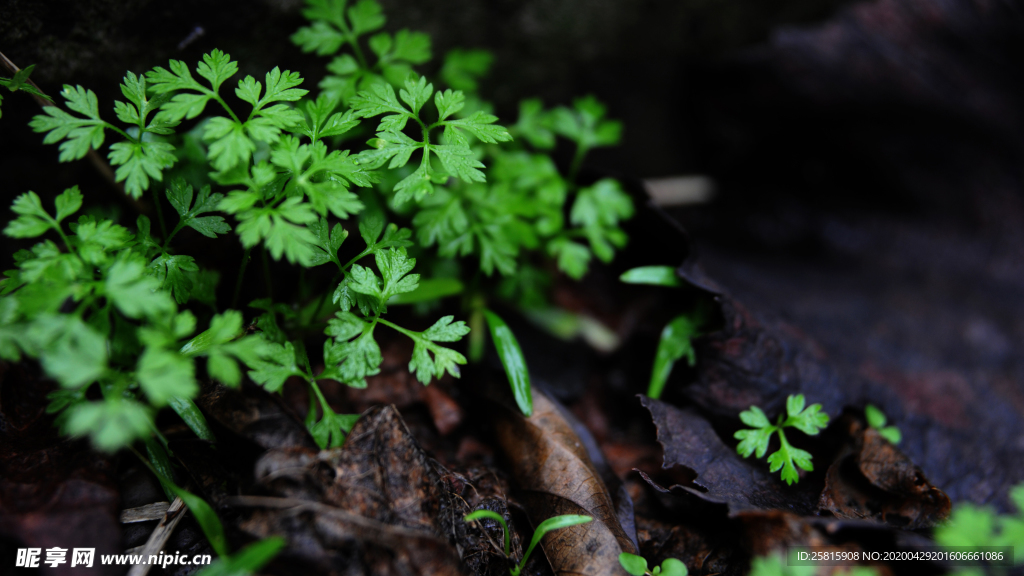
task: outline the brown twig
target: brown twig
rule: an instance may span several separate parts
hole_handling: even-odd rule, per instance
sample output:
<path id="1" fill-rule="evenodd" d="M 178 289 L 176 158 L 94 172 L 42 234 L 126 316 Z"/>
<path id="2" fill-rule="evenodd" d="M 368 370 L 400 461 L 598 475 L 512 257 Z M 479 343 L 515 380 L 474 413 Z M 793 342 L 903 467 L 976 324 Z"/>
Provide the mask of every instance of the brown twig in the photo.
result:
<path id="1" fill-rule="evenodd" d="M 184 516 L 185 504 L 179 496 L 170 505 L 160 522 L 151 534 L 147 542 L 138 554 L 147 559 L 151 555 L 157 555 L 163 548 L 178 524 Z M 148 563 L 133 565 L 127 576 L 145 576 L 151 567 Z"/>
<path id="2" fill-rule="evenodd" d="M 121 184 L 116 181 L 114 170 L 110 166 L 96 150 L 90 148 L 87 153 L 87 158 L 100 175 L 126 199 L 130 202 L 139 213 L 148 213 L 149 209 L 145 204 L 127 194 Z M 21 69 L 0 51 L 0 62 L 13 76 Z M 52 106 L 57 106 L 48 96 L 44 97 L 36 94 L 30 94 L 40 107 L 44 108 Z M 41 94 L 46 94 L 30 77 L 27 82 Z"/>

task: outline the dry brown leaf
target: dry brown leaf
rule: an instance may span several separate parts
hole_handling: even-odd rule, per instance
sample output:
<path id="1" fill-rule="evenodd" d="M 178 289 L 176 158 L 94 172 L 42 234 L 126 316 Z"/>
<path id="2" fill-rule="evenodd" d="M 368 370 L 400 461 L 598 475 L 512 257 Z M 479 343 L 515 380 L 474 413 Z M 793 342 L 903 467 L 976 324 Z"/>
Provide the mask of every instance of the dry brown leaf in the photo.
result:
<path id="1" fill-rule="evenodd" d="M 621 552 L 638 553 L 635 544 L 618 519 L 616 502 L 597 468 L 589 456 L 584 441 L 578 436 L 562 411 L 546 395 L 533 390 L 533 415 L 528 418 L 504 407 L 496 425 L 498 441 L 511 463 L 514 477 L 523 491 L 523 500 L 534 526 L 551 517 L 563 514 L 580 514 L 594 517 L 592 522 L 555 531 L 542 539 L 543 550 L 556 575 L 583 574 L 594 576 L 621 574 L 618 557 Z"/>
<path id="2" fill-rule="evenodd" d="M 907 529 L 917 529 L 931 527 L 947 517 L 950 511 L 950 500 L 944 492 L 931 484 L 920 469 L 902 452 L 872 429 L 863 431 L 859 447 L 839 458 L 831 465 L 827 473 L 825 487 L 820 498 L 819 506 L 840 518 L 868 519 Z"/>

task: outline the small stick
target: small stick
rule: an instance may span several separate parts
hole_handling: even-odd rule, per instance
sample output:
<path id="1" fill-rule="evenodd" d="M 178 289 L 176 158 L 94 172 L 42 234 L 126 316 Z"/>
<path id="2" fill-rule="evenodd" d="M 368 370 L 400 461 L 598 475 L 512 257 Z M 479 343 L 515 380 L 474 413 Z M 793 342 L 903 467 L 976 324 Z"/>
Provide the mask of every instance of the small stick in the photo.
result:
<path id="1" fill-rule="evenodd" d="M 179 496 L 170 505 L 160 523 L 154 530 L 140 553 L 145 561 L 151 555 L 157 555 L 163 548 L 179 522 L 185 516 L 184 511 L 185 505 Z M 151 567 L 147 562 L 142 564 L 134 565 L 128 573 L 128 576 L 145 576 Z"/>

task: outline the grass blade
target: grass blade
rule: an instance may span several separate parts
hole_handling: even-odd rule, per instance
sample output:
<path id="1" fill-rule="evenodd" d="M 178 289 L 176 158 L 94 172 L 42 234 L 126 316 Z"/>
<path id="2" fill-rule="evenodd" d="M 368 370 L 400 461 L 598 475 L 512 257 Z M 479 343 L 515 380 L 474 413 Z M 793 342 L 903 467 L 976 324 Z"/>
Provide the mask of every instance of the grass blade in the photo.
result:
<path id="1" fill-rule="evenodd" d="M 489 310 L 484 311 L 491 335 L 511 386 L 517 405 L 525 416 L 532 416 L 533 409 L 529 374 L 525 359 L 516 338 L 504 320 Z"/>

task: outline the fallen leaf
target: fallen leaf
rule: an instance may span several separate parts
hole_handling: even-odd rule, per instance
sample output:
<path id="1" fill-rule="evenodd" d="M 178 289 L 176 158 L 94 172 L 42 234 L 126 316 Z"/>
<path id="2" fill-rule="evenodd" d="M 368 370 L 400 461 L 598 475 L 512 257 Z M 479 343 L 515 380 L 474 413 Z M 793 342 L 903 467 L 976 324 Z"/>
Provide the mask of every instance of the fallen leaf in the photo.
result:
<path id="1" fill-rule="evenodd" d="M 840 518 L 868 519 L 911 530 L 932 527 L 949 516 L 950 500 L 944 493 L 929 482 L 921 469 L 896 447 L 880 436 L 875 429 L 857 430 L 858 445 L 848 451 L 831 465 L 827 473 L 825 487 L 820 498 L 819 506 Z"/>
<path id="2" fill-rule="evenodd" d="M 624 491 L 618 492 L 614 497 L 588 453 L 584 440 L 574 431 L 566 413 L 535 387 L 532 391 L 533 415 L 528 418 L 507 407 L 495 408 L 501 412 L 496 421 L 497 441 L 511 463 L 513 475 L 522 492 L 522 499 L 531 521 L 535 525 L 556 515 L 569 514 L 589 515 L 595 519 L 591 522 L 550 532 L 541 542 L 542 548 L 555 574 L 584 574 L 596 576 L 620 574 L 618 557 L 621 552 L 638 553 L 634 538 L 627 533 L 618 516 Z M 632 511 L 630 503 L 628 511 L 632 528 Z"/>
<path id="3" fill-rule="evenodd" d="M 267 490 L 292 502 L 305 502 L 303 509 L 313 513 L 313 523 L 304 525 L 277 517 L 282 513 L 265 511 L 251 517 L 244 529 L 259 537 L 280 529 L 293 545 L 312 538 L 318 545 L 305 549 L 307 561 L 319 565 L 332 563 L 340 549 L 371 574 L 408 574 L 474 573 L 497 576 L 509 570 L 500 548 L 494 546 L 495 536 L 479 526 L 463 522 L 463 515 L 483 507 L 508 517 L 508 507 L 501 484 L 493 473 L 481 469 L 467 475 L 448 470 L 422 450 L 394 406 L 372 408 L 360 417 L 341 448 L 322 451 L 298 448 L 268 451 L 256 464 L 256 480 Z M 513 549 L 519 551 L 519 541 L 513 529 Z M 274 506 L 285 508 L 279 501 Z"/>
<path id="4" fill-rule="evenodd" d="M 761 510 L 778 509 L 791 510 L 801 514 L 813 514 L 816 510 L 817 490 L 804 483 L 786 487 L 775 475 L 768 472 L 767 463 L 740 458 L 734 447 L 726 445 L 705 418 L 692 409 L 681 409 L 666 403 L 646 397 L 641 397 L 642 404 L 650 411 L 657 429 L 657 437 L 664 449 L 663 469 L 682 466 L 692 471 L 695 476 L 691 486 L 677 485 L 667 489 L 674 492 L 688 494 L 709 502 L 726 504 L 731 515 L 746 510 Z M 645 479 L 662 492 L 667 490 L 653 483 L 645 474 Z"/>

